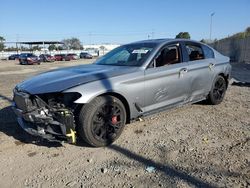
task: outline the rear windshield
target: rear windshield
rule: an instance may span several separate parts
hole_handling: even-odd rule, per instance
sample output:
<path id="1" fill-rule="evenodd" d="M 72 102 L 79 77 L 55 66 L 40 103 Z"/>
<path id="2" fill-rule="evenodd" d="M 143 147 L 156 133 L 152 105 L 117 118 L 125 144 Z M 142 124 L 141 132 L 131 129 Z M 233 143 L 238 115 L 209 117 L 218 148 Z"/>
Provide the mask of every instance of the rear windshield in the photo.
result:
<path id="1" fill-rule="evenodd" d="M 26 54 L 21 54 L 20 57 L 28 57 L 35 56 L 33 54 L 29 53 L 24 53 Z"/>

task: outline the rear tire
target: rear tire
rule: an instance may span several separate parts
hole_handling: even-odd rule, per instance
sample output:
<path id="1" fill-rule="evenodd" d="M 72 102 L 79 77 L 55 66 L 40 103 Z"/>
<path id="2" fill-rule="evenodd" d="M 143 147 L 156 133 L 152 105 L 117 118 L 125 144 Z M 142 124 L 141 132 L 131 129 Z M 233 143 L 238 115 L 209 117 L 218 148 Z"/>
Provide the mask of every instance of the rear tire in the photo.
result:
<path id="1" fill-rule="evenodd" d="M 78 132 L 81 138 L 86 142 L 92 146 L 97 147 L 107 146 L 115 141 L 121 134 L 125 124 L 126 120 L 126 111 L 124 106 L 122 102 L 118 99 L 112 96 L 101 96 L 97 97 L 89 103 L 84 105 L 81 110 L 79 116 L 78 128 Z"/>
<path id="2" fill-rule="evenodd" d="M 220 104 L 223 100 L 226 92 L 227 86 L 227 85 L 226 81 L 224 77 L 220 75 L 218 75 L 214 81 L 214 82 L 212 86 L 212 88 L 208 96 L 208 103 L 214 105 Z"/>

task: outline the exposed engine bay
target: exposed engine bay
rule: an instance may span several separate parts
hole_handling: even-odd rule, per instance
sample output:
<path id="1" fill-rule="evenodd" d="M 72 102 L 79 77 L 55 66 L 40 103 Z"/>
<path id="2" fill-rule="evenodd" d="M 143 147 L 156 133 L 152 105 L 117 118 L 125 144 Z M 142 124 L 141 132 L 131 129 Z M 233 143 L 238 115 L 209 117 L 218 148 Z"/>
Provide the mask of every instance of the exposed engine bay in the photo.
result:
<path id="1" fill-rule="evenodd" d="M 14 103 L 13 108 L 16 113 L 20 119 L 19 120 L 23 125 L 25 130 L 30 133 L 32 132 L 33 135 L 46 135 L 46 139 L 54 139 L 52 138 L 61 139 L 67 139 L 69 136 L 72 140 L 72 142 L 75 142 L 75 130 L 76 126 L 75 121 L 75 117 L 74 113 L 78 108 L 77 104 L 73 102 L 82 95 L 75 93 L 51 93 L 35 95 L 31 95 L 27 93 L 14 90 Z M 34 128 L 31 132 L 30 124 L 34 124 Z M 29 128 L 25 129 L 25 124 L 29 124 Z"/>

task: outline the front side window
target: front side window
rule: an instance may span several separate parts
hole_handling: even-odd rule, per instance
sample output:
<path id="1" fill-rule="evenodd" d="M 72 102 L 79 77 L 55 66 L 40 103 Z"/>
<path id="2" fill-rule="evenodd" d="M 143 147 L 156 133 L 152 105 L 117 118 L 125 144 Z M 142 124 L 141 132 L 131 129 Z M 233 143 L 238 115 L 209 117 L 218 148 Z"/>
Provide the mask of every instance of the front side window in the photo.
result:
<path id="1" fill-rule="evenodd" d="M 181 62 L 179 46 L 178 44 L 174 45 L 170 45 L 163 48 L 157 55 L 155 59 L 155 67 L 159 67 L 169 65 L 176 64 Z"/>
<path id="2" fill-rule="evenodd" d="M 202 48 L 198 45 L 188 44 L 187 43 L 186 48 L 189 56 L 189 60 L 192 61 L 194 61 L 204 59 L 204 56 Z"/>
<path id="3" fill-rule="evenodd" d="M 143 63 L 151 53 L 156 46 L 158 44 L 154 43 L 139 43 L 135 44 L 132 44 L 121 46 L 113 50 L 102 57 L 98 60 L 97 60 L 95 64 L 104 65 L 126 66 L 141 66 Z"/>

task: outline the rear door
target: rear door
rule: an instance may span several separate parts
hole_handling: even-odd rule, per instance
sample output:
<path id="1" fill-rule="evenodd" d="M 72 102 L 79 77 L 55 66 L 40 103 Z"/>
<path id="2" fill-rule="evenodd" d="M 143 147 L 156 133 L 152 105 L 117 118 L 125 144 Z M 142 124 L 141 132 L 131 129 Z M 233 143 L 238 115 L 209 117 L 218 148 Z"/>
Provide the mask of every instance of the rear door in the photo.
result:
<path id="1" fill-rule="evenodd" d="M 188 62 L 190 81 L 190 101 L 194 101 L 202 99 L 204 99 L 210 91 L 212 82 L 214 65 L 215 65 L 214 58 L 207 58 L 205 52 L 204 54 L 204 49 L 202 44 L 197 43 L 193 42 L 185 42 L 183 44 L 186 51 L 184 54 L 188 57 L 185 57 L 189 60 Z"/>
<path id="2" fill-rule="evenodd" d="M 189 95 L 189 91 L 190 85 L 188 73 L 188 63 L 183 60 L 180 46 L 179 42 L 174 44 L 171 44 L 166 46 L 160 50 L 154 59 L 151 64 L 145 71 L 145 107 L 144 111 L 149 112 L 161 108 L 169 106 L 174 106 L 180 104 L 184 102 L 188 99 Z"/>

